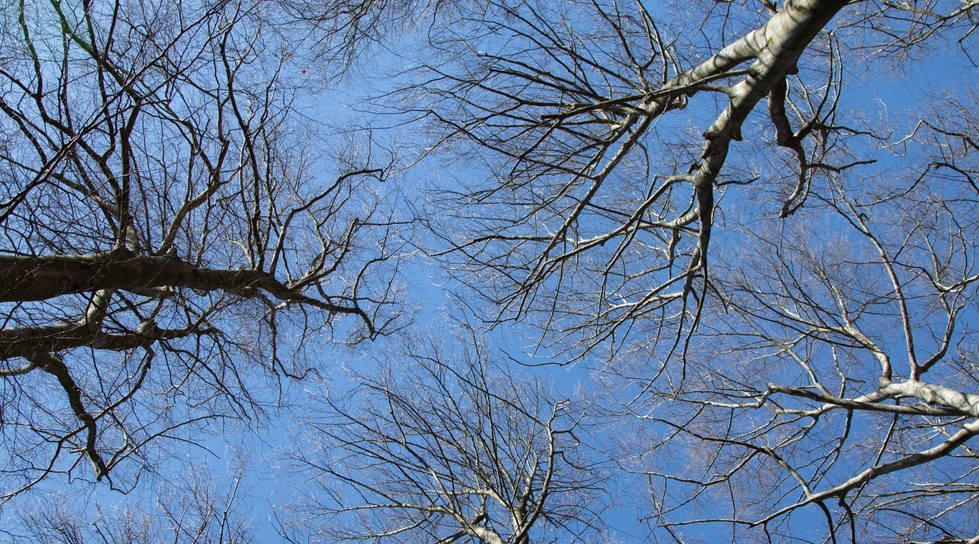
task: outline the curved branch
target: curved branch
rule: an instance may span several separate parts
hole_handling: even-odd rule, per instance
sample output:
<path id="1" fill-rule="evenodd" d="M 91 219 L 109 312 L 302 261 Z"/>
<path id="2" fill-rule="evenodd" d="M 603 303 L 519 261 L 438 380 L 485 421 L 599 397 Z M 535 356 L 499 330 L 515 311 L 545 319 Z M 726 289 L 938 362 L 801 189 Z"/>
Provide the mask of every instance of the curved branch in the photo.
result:
<path id="1" fill-rule="evenodd" d="M 96 444 L 98 431 L 95 419 L 85 408 L 81 398 L 82 394 L 80 389 L 71 376 L 67 367 L 61 358 L 55 354 L 47 353 L 37 353 L 32 356 L 30 360 L 38 368 L 56 377 L 59 383 L 66 393 L 70 406 L 75 415 L 83 424 L 87 431 L 85 443 L 83 450 L 95 467 L 96 479 L 100 480 L 108 474 L 109 469 L 96 448 Z"/>

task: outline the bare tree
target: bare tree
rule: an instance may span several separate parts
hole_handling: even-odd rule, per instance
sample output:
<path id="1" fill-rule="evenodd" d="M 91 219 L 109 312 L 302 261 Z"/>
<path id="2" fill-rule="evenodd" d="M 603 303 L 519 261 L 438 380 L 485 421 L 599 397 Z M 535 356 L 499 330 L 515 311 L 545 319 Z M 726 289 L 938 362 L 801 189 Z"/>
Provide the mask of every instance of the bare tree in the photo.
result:
<path id="1" fill-rule="evenodd" d="M 139 498 L 117 505 L 80 507 L 66 498 L 40 502 L 22 508 L 16 526 L 8 521 L 6 530 L 0 532 L 16 542 L 35 544 L 146 544 L 167 542 L 175 544 L 245 544 L 254 541 L 254 520 L 250 518 L 241 484 L 244 468 L 239 464 L 229 475 L 227 487 L 223 488 L 199 473 L 185 472 L 179 475 L 169 475 L 163 482 L 156 497 L 146 492 Z"/>
<path id="2" fill-rule="evenodd" d="M 677 349 L 697 323 L 710 285 L 707 262 L 719 205 L 731 191 L 781 199 L 779 214 L 787 218 L 806 202 L 814 179 L 823 179 L 869 162 L 846 145 L 867 128 L 838 118 L 845 59 L 866 67 L 882 51 L 910 47 L 935 34 L 965 41 L 973 36 L 974 3 L 947 2 L 921 10 L 899 4 L 818 0 L 771 2 L 708 2 L 651 8 L 643 2 L 545 2 L 495 2 L 477 18 L 463 12 L 432 37 L 440 61 L 420 67 L 403 94 L 411 106 L 406 110 L 427 121 L 441 143 L 479 173 L 436 195 L 434 212 L 427 213 L 434 233 L 444 238 L 444 256 L 475 291 L 502 307 L 501 317 L 530 320 L 552 333 L 553 347 L 575 354 L 608 340 L 622 340 L 630 324 L 654 317 L 663 327 L 655 342 Z"/>
<path id="3" fill-rule="evenodd" d="M 927 158 L 920 170 L 886 171 L 876 176 L 839 176 L 815 188 L 801 218 L 824 233 L 816 238 L 810 227 L 778 225 L 776 219 L 735 227 L 743 245 L 738 250 L 721 253 L 715 316 L 704 319 L 703 340 L 688 352 L 687 381 L 635 403 L 629 410 L 648 423 L 649 455 L 638 465 L 650 477 L 662 524 L 679 526 L 707 520 L 729 524 L 733 535 L 791 535 L 819 516 L 827 540 L 972 542 L 979 534 L 975 445 L 970 442 L 979 432 L 976 368 L 977 271 L 975 263 L 979 224 L 975 135 L 975 101 L 959 102 L 948 96 L 942 125 L 921 124 L 915 131 L 914 156 Z M 692 516 L 687 499 L 705 489 L 731 488 L 741 490 L 756 488 L 762 474 L 768 490 L 715 508 L 716 516 Z M 660 442 L 664 427 L 681 442 L 697 443 L 699 462 L 684 466 L 649 463 L 657 450 L 676 446 Z"/>
<path id="4" fill-rule="evenodd" d="M 460 38 L 456 29 L 435 38 L 448 57 L 464 65 L 457 70 L 429 66 L 419 87 L 420 113 L 445 129 L 447 141 L 459 141 L 464 153 L 490 151 L 487 182 L 466 187 L 449 203 L 459 206 L 452 219 L 478 218 L 461 229 L 439 224 L 432 230 L 445 235 L 462 269 L 478 268 L 485 295 L 517 317 L 532 313 L 546 329 L 580 335 L 586 346 L 601 342 L 637 318 L 656 316 L 679 334 L 659 336 L 668 341 L 696 324 L 706 288 L 708 252 L 717 204 L 728 185 L 750 183 L 754 176 L 738 162 L 722 174 L 732 143 L 743 138 L 745 118 L 767 97 L 771 98 L 770 118 L 782 145 L 797 154 L 797 186 L 783 203 L 786 215 L 802 204 L 810 178 L 819 173 L 848 166 L 823 162 L 830 132 L 813 129 L 834 126 L 836 68 L 829 62 L 810 67 L 798 61 L 818 34 L 848 2 L 797 1 L 775 8 L 748 9 L 742 36 L 687 68 L 685 59 L 701 53 L 695 45 L 680 47 L 679 29 L 665 28 L 639 1 L 626 9 L 613 2 L 494 3 L 494 13 L 480 20 L 461 18 L 470 31 Z M 677 114 L 697 96 L 719 109 L 695 137 Z M 796 75 L 828 85 L 818 94 L 801 85 L 792 108 L 786 110 L 788 81 Z"/>
<path id="5" fill-rule="evenodd" d="M 310 65 L 299 47 L 311 33 L 272 1 L 166 2 L 151 1 L 72 2 L 54 1 L 5 4 L 0 75 L 0 161 L 5 181 L 0 192 L 0 297 L 4 318 L 0 336 L 0 426 L 4 450 L 0 498 L 8 497 L 55 471 L 81 477 L 77 464 L 90 461 L 96 479 L 108 478 L 125 458 L 149 457 L 154 439 L 180 436 L 212 419 L 254 417 L 260 405 L 250 392 L 275 375 L 302 375 L 310 363 L 301 354 L 334 339 L 353 342 L 385 332 L 395 314 L 391 274 L 380 267 L 397 254 L 396 225 L 376 184 L 385 180 L 390 160 L 373 158 L 369 141 L 353 142 L 331 162 L 322 158 L 320 128 L 299 121 L 305 70 L 330 70 L 328 61 Z M 112 484 L 125 489 L 139 471 L 139 462 Z"/>
<path id="6" fill-rule="evenodd" d="M 588 434 L 585 410 L 578 402 L 557 399 L 547 384 L 529 375 L 507 371 L 473 330 L 463 330 L 461 337 L 446 341 L 445 335 L 408 348 L 405 355 L 382 364 L 377 374 L 355 374 L 355 386 L 347 393 L 326 399 L 326 408 L 300 431 L 316 449 L 298 454 L 299 466 L 315 480 L 317 491 L 302 512 L 313 523 L 300 526 L 293 534 L 322 534 L 328 541 L 529 543 L 539 541 L 609 541 L 602 520 L 610 504 L 604 466 L 581 442 Z"/>
<path id="7" fill-rule="evenodd" d="M 447 62 L 425 67 L 407 93 L 445 145 L 480 173 L 438 193 L 432 231 L 443 237 L 442 254 L 463 282 L 501 310 L 493 321 L 517 320 L 542 329 L 540 352 L 606 356 L 601 375 L 613 385 L 618 408 L 641 438 L 625 444 L 622 467 L 649 480 L 648 523 L 669 539 L 716 538 L 718 526 L 733 540 L 976 541 L 974 454 L 969 441 L 979 431 L 975 369 L 977 184 L 975 76 L 976 2 L 879 3 L 820 0 L 688 3 L 684 7 L 597 1 L 585 2 L 496 2 L 486 16 L 458 18 L 458 25 L 434 37 Z M 920 103 L 933 103 L 888 128 L 870 118 L 881 111 L 847 97 L 858 94 L 846 78 L 855 73 L 862 84 L 897 64 L 911 70 L 930 45 L 966 69 L 957 89 L 920 95 Z"/>

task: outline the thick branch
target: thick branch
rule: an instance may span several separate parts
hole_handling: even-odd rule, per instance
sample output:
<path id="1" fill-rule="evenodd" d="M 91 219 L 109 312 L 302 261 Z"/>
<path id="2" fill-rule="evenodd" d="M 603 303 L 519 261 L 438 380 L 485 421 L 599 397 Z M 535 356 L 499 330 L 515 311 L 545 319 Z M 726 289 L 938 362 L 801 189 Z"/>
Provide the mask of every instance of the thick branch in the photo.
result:
<path id="1" fill-rule="evenodd" d="M 0 302 L 19 302 L 51 299 L 63 295 L 115 289 L 130 291 L 162 287 L 186 288 L 204 291 L 224 291 L 248 297 L 254 296 L 257 290 L 262 290 L 280 300 L 307 304 L 332 312 L 358 315 L 370 325 L 367 313 L 355 306 L 340 305 L 308 297 L 277 280 L 274 276 L 264 271 L 251 269 L 225 270 L 193 266 L 178 259 L 166 256 L 136 255 L 124 248 L 98 254 L 69 256 L 0 256 Z"/>
<path id="2" fill-rule="evenodd" d="M 891 382 L 883 385 L 879 390 L 886 395 L 896 397 L 907 397 L 919 399 L 929 404 L 947 407 L 973 417 L 979 417 L 979 395 L 961 392 L 944 386 L 922 382 L 917 380 L 908 380 L 900 383 Z"/>
<path id="3" fill-rule="evenodd" d="M 141 256 L 124 249 L 90 255 L 64 256 L 0 256 L 0 302 L 16 302 L 46 300 L 60 296 L 108 289 L 135 290 L 167 286 L 188 288 L 207 291 L 220 289 L 241 292 L 256 288 L 280 292 L 285 288 L 267 273 L 253 270 L 224 270 L 196 267 L 174 258 L 163 256 Z"/>
<path id="4" fill-rule="evenodd" d="M 979 419 L 967 424 L 936 446 L 900 457 L 891 462 L 870 467 L 846 481 L 830 489 L 814 494 L 801 502 L 778 510 L 755 524 L 765 523 L 800 507 L 830 498 L 843 498 L 851 491 L 860 487 L 872 480 L 891 473 L 931 462 L 936 459 L 950 455 L 954 450 L 979 433 Z"/>
<path id="5" fill-rule="evenodd" d="M 73 323 L 66 323 L 41 327 L 28 327 L 0 329 L 0 360 L 22 357 L 29 360 L 41 353 L 58 352 L 85 346 L 100 350 L 125 351 L 148 346 L 161 340 L 180 338 L 196 334 L 207 334 L 213 331 L 201 326 L 184 329 L 171 330 L 158 328 L 152 321 L 143 322 L 137 330 L 111 334 L 104 332 L 99 328 L 90 326 L 83 321 Z M 31 366 L 1 375 L 14 375 L 28 371 L 35 367 Z"/>

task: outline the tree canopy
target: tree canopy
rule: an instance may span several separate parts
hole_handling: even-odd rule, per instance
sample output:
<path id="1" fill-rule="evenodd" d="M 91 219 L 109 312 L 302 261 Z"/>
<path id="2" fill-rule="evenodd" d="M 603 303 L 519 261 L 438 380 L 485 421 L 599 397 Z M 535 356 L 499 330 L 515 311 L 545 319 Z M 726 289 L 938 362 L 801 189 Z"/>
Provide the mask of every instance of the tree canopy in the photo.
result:
<path id="1" fill-rule="evenodd" d="M 356 340 L 381 334 L 396 311 L 384 310 L 394 300 L 389 271 L 372 275 L 379 262 L 395 257 L 394 222 L 382 196 L 370 187 L 384 181 L 389 164 L 355 148 L 327 161 L 302 143 L 316 137 L 296 114 L 305 80 L 285 47 L 300 34 L 278 31 L 288 14 L 262 2 L 118 2 L 72 3 L 55 1 L 5 6 L 2 84 L 2 165 L 5 177 L 0 215 L 4 230 L 0 260 L 0 298 L 5 308 L 1 340 L 4 456 L 0 498 L 19 492 L 52 472 L 75 472 L 79 455 L 93 465 L 95 479 L 110 478 L 121 461 L 146 455 L 155 437 L 183 435 L 208 424 L 205 420 L 247 416 L 255 407 L 249 391 L 259 367 L 279 375 L 301 374 L 311 363 L 297 357 L 309 341 L 332 340 L 341 321 L 340 340 Z"/>
<path id="2" fill-rule="evenodd" d="M 0 495 L 12 505 L 60 474 L 141 494 L 140 473 L 162 467 L 163 444 L 194 443 L 234 422 L 291 422 L 299 435 L 284 454 L 303 500 L 275 504 L 279 537 L 294 541 L 484 542 L 589 541 L 859 541 L 974 542 L 978 537 L 975 435 L 979 433 L 976 246 L 979 233 L 979 92 L 976 51 L 979 4 L 974 0 L 749 0 L 670 2 L 595 0 L 384 2 L 54 0 L 4 6 L 0 160 L 6 179 L 0 200 L 0 297 L 5 319 L 0 335 Z M 243 505 L 195 482 L 160 511 L 185 511 L 209 542 L 251 539 L 211 511 Z M 32 510 L 38 531 L 9 534 L 42 542 L 66 542 L 55 518 Z M 431 317 L 429 282 L 451 293 L 454 319 Z M 275 412 L 283 397 L 298 398 L 298 411 Z M 126 516 L 98 528 L 125 535 Z M 140 518 L 140 527 L 180 525 Z"/>

